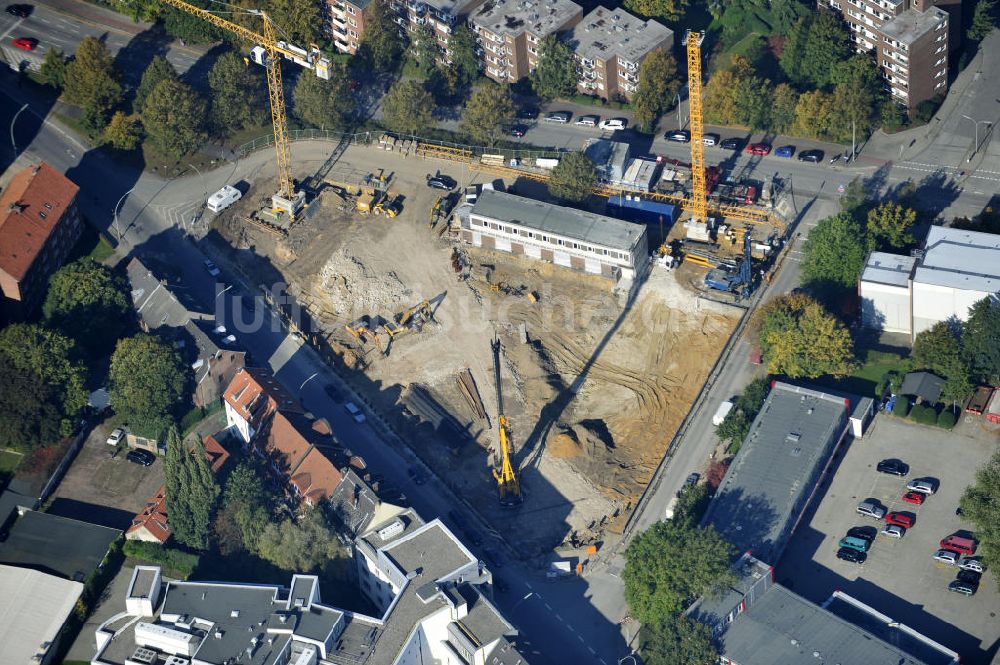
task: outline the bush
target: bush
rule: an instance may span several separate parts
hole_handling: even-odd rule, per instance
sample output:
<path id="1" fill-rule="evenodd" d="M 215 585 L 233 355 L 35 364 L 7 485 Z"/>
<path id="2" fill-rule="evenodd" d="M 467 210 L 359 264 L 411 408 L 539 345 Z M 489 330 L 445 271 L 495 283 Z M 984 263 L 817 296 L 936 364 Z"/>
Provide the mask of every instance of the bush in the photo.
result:
<path id="1" fill-rule="evenodd" d="M 901 418 L 906 418 L 910 410 L 910 403 L 907 397 L 903 396 L 899 396 L 893 408 L 893 414 Z"/>
<path id="2" fill-rule="evenodd" d="M 909 415 L 910 419 L 920 424 L 929 425 L 937 424 L 937 413 L 933 406 L 925 404 L 918 404 L 913 407 Z"/>
<path id="3" fill-rule="evenodd" d="M 957 422 L 958 416 L 951 408 L 943 410 L 938 416 L 937 421 L 937 426 L 947 429 L 953 428 Z"/>
<path id="4" fill-rule="evenodd" d="M 159 565 L 182 578 L 186 579 L 192 574 L 199 564 L 199 556 L 173 548 L 165 547 L 155 543 L 140 541 L 126 540 L 122 551 L 128 559 L 143 563 L 149 563 Z"/>

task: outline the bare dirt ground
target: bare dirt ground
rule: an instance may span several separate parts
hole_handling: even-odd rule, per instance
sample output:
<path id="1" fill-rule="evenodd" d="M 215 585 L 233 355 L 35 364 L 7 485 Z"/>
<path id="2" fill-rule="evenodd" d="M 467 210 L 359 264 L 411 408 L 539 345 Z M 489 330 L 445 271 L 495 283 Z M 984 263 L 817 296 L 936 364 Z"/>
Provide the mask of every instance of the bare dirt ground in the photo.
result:
<path id="1" fill-rule="evenodd" d="M 337 348 L 350 348 L 362 361 L 365 390 L 421 457 L 503 535 L 517 540 L 522 551 L 538 555 L 563 542 L 579 544 L 598 541 L 606 528 L 615 528 L 643 489 L 739 318 L 740 310 L 700 298 L 672 273 L 655 268 L 630 300 L 606 280 L 524 258 L 470 249 L 428 225 L 429 210 L 440 193 L 424 186 L 425 175 L 438 169 L 465 184 L 492 179 L 461 165 L 400 156 L 369 148 L 351 148 L 342 161 L 359 171 L 396 167 L 390 190 L 406 195 L 403 214 L 395 219 L 356 216 L 329 192 L 311 208 L 311 215 L 282 240 L 230 223 L 222 233 L 246 247 L 244 259 L 256 254 L 259 283 L 278 272 Z M 491 338 L 502 340 L 502 390 L 522 480 L 524 504 L 514 511 L 499 508 L 489 466 L 498 441 Z M 363 315 L 387 318 L 425 300 L 432 304 L 435 319 L 420 330 L 392 340 L 385 358 L 372 343 L 362 344 L 347 333 L 343 324 Z M 480 419 L 462 395 L 456 376 L 470 369 L 488 415 Z M 460 282 L 451 264 L 455 247 L 470 267 L 470 278 Z M 419 417 L 428 401 L 437 404 L 450 425 Z M 509 293 L 491 291 L 488 284 L 502 282 L 512 287 Z M 534 303 L 524 296 L 529 291 L 539 295 Z"/>

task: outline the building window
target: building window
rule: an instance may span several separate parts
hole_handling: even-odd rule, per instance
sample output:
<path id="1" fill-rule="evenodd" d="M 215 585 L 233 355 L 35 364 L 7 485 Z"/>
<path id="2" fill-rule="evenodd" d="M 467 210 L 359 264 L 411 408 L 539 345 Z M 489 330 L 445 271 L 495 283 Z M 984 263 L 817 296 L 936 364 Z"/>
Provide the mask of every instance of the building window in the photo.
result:
<path id="1" fill-rule="evenodd" d="M 352 27 L 357 27 L 358 25 L 356 20 L 352 18 L 353 19 L 349 19 L 349 22 Z"/>
<path id="2" fill-rule="evenodd" d="M 348 14 L 349 13 L 353 15 L 356 14 L 356 11 L 354 7 L 350 5 L 347 5 Z"/>

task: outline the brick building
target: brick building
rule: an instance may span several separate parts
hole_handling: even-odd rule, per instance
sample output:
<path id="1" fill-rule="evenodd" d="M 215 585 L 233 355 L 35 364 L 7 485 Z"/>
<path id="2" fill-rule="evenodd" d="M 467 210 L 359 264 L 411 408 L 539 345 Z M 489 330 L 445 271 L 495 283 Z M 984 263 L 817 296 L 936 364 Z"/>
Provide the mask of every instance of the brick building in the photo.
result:
<path id="1" fill-rule="evenodd" d="M 448 48 L 449 37 L 461 20 L 467 18 L 472 11 L 483 4 L 484 0 L 391 0 L 391 6 L 398 15 L 397 21 L 402 31 L 412 39 L 419 28 L 426 24 L 430 25 L 437 39 L 438 46 L 441 50 L 441 61 L 450 62 L 450 52 Z"/>
<path id="2" fill-rule="evenodd" d="M 470 17 L 469 22 L 476 37 L 479 48 L 478 53 L 487 77 L 501 83 L 513 83 L 525 77 L 534 69 L 538 62 L 540 42 L 549 35 L 566 31 L 579 23 L 582 17 L 582 8 L 570 0 L 550 0 L 542 4 L 537 0 L 498 0 L 487 3 Z"/>
<path id="3" fill-rule="evenodd" d="M 327 6 L 329 25 L 329 33 L 337 49 L 341 52 L 354 55 L 357 51 L 364 28 L 364 12 L 371 0 L 327 0 Z"/>
<path id="4" fill-rule="evenodd" d="M 77 204 L 78 186 L 43 161 L 17 173 L 0 195 L 0 292 L 3 296 L 0 308 L 0 320 L 19 320 L 30 314 L 40 305 L 45 295 L 49 277 L 60 267 L 80 236 L 82 226 Z"/>

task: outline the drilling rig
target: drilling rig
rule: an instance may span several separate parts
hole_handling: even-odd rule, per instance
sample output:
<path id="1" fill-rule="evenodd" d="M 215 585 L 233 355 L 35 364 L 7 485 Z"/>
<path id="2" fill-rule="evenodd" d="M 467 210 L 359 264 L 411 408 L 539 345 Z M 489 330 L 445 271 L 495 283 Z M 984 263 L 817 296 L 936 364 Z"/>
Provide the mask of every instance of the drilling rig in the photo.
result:
<path id="1" fill-rule="evenodd" d="M 520 504 L 522 500 L 518 476 L 511 462 L 511 455 L 510 432 L 507 419 L 504 414 L 502 394 L 500 360 L 501 344 L 499 339 L 495 338 L 491 343 L 494 363 L 495 385 L 497 400 L 499 431 L 499 449 L 495 456 L 492 474 L 497 484 L 499 501 L 503 506 L 512 506 Z"/>

